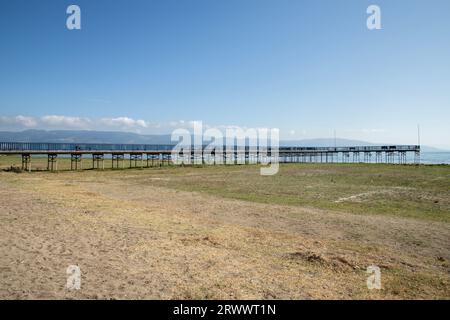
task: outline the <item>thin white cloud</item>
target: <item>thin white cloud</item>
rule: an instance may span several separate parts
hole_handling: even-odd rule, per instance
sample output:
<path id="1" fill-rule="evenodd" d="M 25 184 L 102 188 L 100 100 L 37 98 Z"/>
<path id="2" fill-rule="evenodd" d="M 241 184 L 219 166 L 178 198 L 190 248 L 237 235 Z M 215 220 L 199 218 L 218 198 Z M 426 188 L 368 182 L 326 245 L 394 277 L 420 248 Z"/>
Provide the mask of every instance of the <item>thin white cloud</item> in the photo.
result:
<path id="1" fill-rule="evenodd" d="M 47 130 L 54 129 L 101 130 L 137 131 L 151 127 L 145 120 L 126 117 L 108 118 L 94 119 L 83 117 L 78 117 L 59 115 L 46 115 L 39 117 L 35 117 L 19 115 L 10 117 L 6 116 L 0 116 L 0 130 L 21 130 L 34 128 L 35 129 L 43 129 Z M 161 127 L 160 123 L 153 126 L 154 127 Z"/>
<path id="2" fill-rule="evenodd" d="M 4 116 L 0 117 L 0 126 L 11 127 L 17 126 L 27 128 L 32 128 L 38 125 L 38 121 L 32 117 L 23 116 L 21 115 L 17 115 L 19 116 L 11 117 L 6 117 Z"/>
<path id="3" fill-rule="evenodd" d="M 64 127 L 67 128 L 86 129 L 90 127 L 93 122 L 87 118 L 73 117 L 57 115 L 47 115 L 40 118 L 40 123 L 49 127 L 56 128 Z"/>
<path id="4" fill-rule="evenodd" d="M 32 117 L 28 117 L 19 115 L 20 116 L 16 116 L 15 119 L 17 122 L 25 126 L 26 127 L 34 127 L 37 123 Z"/>
<path id="5" fill-rule="evenodd" d="M 148 125 L 144 120 L 140 119 L 136 120 L 128 117 L 119 117 L 115 118 L 104 118 L 100 119 L 100 122 L 105 125 L 108 126 L 122 128 L 126 129 L 127 128 L 131 128 L 135 127 L 146 128 L 148 127 Z"/>

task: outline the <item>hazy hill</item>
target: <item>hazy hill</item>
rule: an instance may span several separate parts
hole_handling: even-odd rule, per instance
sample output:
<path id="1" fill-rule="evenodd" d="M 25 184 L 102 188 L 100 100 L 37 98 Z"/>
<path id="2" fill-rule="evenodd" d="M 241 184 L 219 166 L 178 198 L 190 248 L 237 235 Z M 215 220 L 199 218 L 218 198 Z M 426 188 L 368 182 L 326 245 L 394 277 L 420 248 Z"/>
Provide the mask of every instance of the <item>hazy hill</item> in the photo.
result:
<path id="1" fill-rule="evenodd" d="M 319 147 L 323 147 L 344 146 L 361 146 L 376 145 L 369 142 L 357 140 L 344 139 L 338 138 L 336 140 L 333 138 L 319 138 L 317 139 L 311 139 L 293 140 L 289 140 L 281 141 L 279 145 L 288 146 L 294 146 L 315 147 L 313 146 Z"/>

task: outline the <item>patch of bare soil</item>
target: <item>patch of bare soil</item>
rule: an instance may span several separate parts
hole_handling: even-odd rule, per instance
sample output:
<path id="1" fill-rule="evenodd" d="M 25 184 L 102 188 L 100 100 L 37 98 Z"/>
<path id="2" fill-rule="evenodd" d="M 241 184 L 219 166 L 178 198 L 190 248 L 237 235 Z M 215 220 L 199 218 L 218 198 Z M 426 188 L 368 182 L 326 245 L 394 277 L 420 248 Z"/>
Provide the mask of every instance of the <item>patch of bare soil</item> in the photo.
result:
<path id="1" fill-rule="evenodd" d="M 399 193 L 405 192 L 412 189 L 413 188 L 396 187 L 392 187 L 390 188 L 384 189 L 365 192 L 352 195 L 347 197 L 343 197 L 338 199 L 333 202 L 338 203 L 339 203 L 347 201 L 362 202 L 364 201 L 371 196 L 376 195 L 390 194 Z"/>
<path id="2" fill-rule="evenodd" d="M 147 184 L 137 184 L 130 178 L 94 172 L 77 173 L 17 175 L 10 173 L 0 173 L 0 299 L 43 299 L 66 298 L 113 299 L 172 298 L 275 299 L 329 298 L 337 299 L 374 298 L 450 298 L 449 270 L 450 252 L 450 229 L 448 224 L 382 216 L 355 215 L 343 212 L 333 213 L 317 209 L 252 203 L 194 193 L 154 187 L 150 178 Z M 379 265 L 382 271 L 382 290 L 368 290 L 366 268 L 370 265 Z M 65 288 L 67 277 L 66 270 L 69 265 L 78 265 L 82 273 L 81 290 L 69 290 Z"/>

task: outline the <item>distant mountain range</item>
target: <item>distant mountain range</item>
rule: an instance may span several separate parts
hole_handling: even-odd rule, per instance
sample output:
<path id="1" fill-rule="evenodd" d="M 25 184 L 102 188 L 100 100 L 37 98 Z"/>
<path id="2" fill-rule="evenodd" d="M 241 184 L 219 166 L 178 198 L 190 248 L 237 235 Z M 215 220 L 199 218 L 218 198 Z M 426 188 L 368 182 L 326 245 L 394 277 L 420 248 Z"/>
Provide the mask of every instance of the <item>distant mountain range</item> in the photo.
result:
<path id="1" fill-rule="evenodd" d="M 59 143 L 112 143 L 135 144 L 175 144 L 171 140 L 171 134 L 157 135 L 146 135 L 128 132 L 75 130 L 53 130 L 49 131 L 43 130 L 27 130 L 19 132 L 0 131 L 0 142 L 36 142 Z M 319 139 L 287 140 L 280 141 L 280 146 L 326 147 L 339 146 L 348 146 L 381 145 L 364 141 L 344 139 L 323 138 Z M 446 150 L 439 149 L 427 146 L 421 146 L 423 152 L 445 152 Z"/>
<path id="2" fill-rule="evenodd" d="M 171 144 L 171 135 L 144 135 L 128 132 L 77 130 L 53 130 L 49 131 L 43 130 L 36 130 L 32 129 L 18 132 L 0 131 L 0 141 L 5 142 L 35 142 L 58 143 L 106 143 L 129 144 Z"/>

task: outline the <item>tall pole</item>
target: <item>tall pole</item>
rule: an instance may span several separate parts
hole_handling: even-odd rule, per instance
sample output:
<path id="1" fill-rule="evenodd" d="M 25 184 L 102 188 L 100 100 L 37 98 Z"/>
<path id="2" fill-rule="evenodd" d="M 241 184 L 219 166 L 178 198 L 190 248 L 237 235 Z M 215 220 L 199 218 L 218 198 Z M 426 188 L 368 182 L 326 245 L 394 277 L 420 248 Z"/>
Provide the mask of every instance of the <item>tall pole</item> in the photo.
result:
<path id="1" fill-rule="evenodd" d="M 418 144 L 420 147 L 420 126 L 418 123 L 417 128 L 418 140 Z"/>

